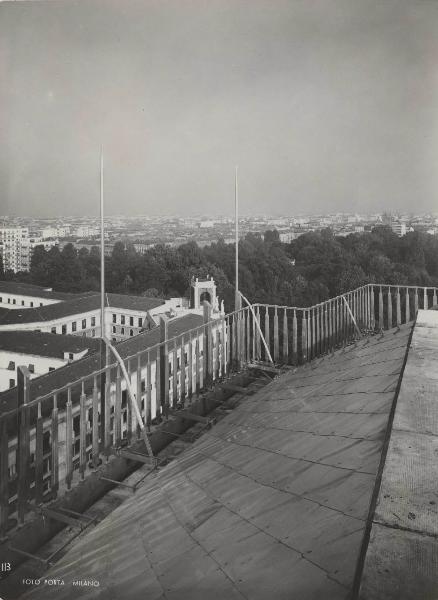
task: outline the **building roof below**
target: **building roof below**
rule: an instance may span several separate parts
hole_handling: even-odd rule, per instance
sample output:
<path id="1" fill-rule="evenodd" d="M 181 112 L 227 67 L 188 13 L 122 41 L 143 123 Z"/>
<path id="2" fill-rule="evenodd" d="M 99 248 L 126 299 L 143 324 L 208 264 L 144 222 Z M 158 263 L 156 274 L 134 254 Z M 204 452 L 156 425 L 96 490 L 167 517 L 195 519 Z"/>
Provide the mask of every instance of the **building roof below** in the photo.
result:
<path id="1" fill-rule="evenodd" d="M 40 298 L 66 300 L 75 297 L 76 294 L 60 292 L 56 292 L 49 288 L 36 285 L 11 281 L 0 281 L 0 293 L 21 295 L 22 296 L 36 297 Z"/>
<path id="2" fill-rule="evenodd" d="M 99 349 L 100 345 L 99 339 L 88 337 L 69 335 L 57 335 L 49 333 L 33 331 L 0 331 L 0 351 L 12 352 L 22 354 L 63 359 L 66 352 L 78 353 L 88 349 L 93 351 Z"/>
<path id="3" fill-rule="evenodd" d="M 382 337 L 375 337 L 279 377 L 255 395 L 248 398 L 182 455 L 162 470 L 84 537 L 78 541 L 47 575 L 64 579 L 65 586 L 55 588 L 42 585 L 25 594 L 24 599 L 71 598 L 73 580 L 80 578 L 100 581 L 99 598 L 203 600 L 207 598 L 260 600 L 286 598 L 340 600 L 350 596 L 384 441 L 411 328 L 405 325 L 399 332 L 389 331 Z M 81 588 L 81 598 L 93 598 L 97 589 Z"/>
<path id="4" fill-rule="evenodd" d="M 104 366 L 100 352 L 96 351 L 91 355 L 46 374 L 32 380 L 30 394 L 31 400 L 43 395 L 49 394 L 53 390 L 61 388 L 69 383 L 91 374 Z M 123 359 L 142 351 L 153 347 L 160 342 L 160 334 L 159 327 L 122 341 L 115 345 Z M 195 314 L 190 314 L 183 317 L 169 320 L 169 339 L 202 325 L 204 318 Z M 0 413 L 12 410 L 17 406 L 17 387 L 0 393 Z M 101 341 L 96 337 L 97 350 L 99 350 Z M 154 350 L 150 355 L 151 360 L 155 360 Z M 60 338 L 65 336 L 49 334 Z M 62 408 L 62 398 L 58 406 Z"/>
<path id="5" fill-rule="evenodd" d="M 99 293 L 87 293 L 74 295 L 64 301 L 40 307 L 27 308 L 21 307 L 16 309 L 4 310 L 0 312 L 0 325 L 13 325 L 21 323 L 36 323 L 49 321 L 81 314 L 99 309 L 101 300 Z M 120 294 L 106 294 L 106 306 L 121 309 L 145 312 L 162 305 L 166 302 L 163 299 L 124 295 Z"/>

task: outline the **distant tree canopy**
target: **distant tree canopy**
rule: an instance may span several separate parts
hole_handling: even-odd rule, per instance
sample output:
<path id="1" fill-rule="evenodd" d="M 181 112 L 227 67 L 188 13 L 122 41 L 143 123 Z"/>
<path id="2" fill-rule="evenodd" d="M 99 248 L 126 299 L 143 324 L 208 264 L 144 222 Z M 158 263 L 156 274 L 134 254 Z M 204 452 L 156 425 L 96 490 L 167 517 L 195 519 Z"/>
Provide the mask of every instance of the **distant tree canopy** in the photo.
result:
<path id="1" fill-rule="evenodd" d="M 277 231 L 267 231 L 265 236 L 249 233 L 239 242 L 239 278 L 241 290 L 250 301 L 273 303 L 295 306 L 307 306 L 370 282 L 405 285 L 438 286 L 438 239 L 428 234 L 413 232 L 399 238 L 388 227 L 380 227 L 367 234 L 352 234 L 346 237 L 335 237 L 330 230 L 308 233 L 287 244 L 281 242 Z M 226 310 L 232 309 L 234 294 L 234 270 L 235 250 L 233 244 L 226 244 L 221 240 L 203 248 L 192 242 L 173 248 L 163 245 L 158 245 L 139 255 L 131 244 L 116 243 L 110 256 L 105 259 L 106 291 L 164 297 L 188 295 L 191 277 L 213 277 L 218 287 L 219 297 L 224 299 Z M 77 250 L 72 244 L 67 244 L 61 251 L 56 247 L 46 251 L 43 246 L 37 247 L 33 254 L 29 273 L 6 273 L 2 277 L 52 287 L 56 290 L 77 292 L 100 289 L 100 253 L 98 248 Z"/>

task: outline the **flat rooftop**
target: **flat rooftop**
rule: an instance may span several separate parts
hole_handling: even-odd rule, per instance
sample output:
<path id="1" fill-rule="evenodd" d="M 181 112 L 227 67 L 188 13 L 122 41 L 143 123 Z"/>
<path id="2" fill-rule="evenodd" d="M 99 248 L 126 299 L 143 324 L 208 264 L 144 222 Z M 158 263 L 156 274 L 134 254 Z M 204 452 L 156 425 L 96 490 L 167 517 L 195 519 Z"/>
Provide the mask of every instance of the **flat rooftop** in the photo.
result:
<path id="1" fill-rule="evenodd" d="M 46 576 L 64 579 L 64 586 L 39 585 L 26 594 L 24 598 L 58 599 L 84 598 L 170 600 L 264 600 L 268 599 L 335 600 L 350 598 L 359 557 L 363 554 L 363 542 L 392 409 L 405 359 L 412 326 L 404 326 L 399 330 L 391 330 L 281 375 L 254 395 L 243 399 L 239 406 L 172 463 L 147 480 L 143 487 L 79 540 Z M 72 586 L 76 580 L 97 580 L 100 587 Z"/>

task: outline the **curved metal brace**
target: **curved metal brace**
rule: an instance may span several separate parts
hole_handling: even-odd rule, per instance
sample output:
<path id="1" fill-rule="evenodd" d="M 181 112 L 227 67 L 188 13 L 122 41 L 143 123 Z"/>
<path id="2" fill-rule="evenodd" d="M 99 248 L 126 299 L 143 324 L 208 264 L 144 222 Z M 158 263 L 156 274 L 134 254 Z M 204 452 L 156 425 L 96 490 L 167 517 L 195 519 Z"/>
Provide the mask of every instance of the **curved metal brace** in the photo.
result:
<path id="1" fill-rule="evenodd" d="M 142 417 L 136 401 L 136 396 L 133 391 L 132 388 L 128 373 L 123 360 L 118 352 L 108 339 L 104 335 L 102 339 L 115 357 L 121 369 L 126 382 L 129 397 L 136 416 L 137 422 L 140 428 L 146 447 L 148 455 L 154 459 L 154 455 L 152 449 Z"/>
<path id="2" fill-rule="evenodd" d="M 259 323 L 257 319 L 252 305 L 244 295 L 239 291 L 238 293 L 248 306 L 253 316 L 254 320 L 254 322 L 256 325 L 262 340 L 268 357 L 270 362 L 274 365 L 274 363 L 264 336 Z"/>

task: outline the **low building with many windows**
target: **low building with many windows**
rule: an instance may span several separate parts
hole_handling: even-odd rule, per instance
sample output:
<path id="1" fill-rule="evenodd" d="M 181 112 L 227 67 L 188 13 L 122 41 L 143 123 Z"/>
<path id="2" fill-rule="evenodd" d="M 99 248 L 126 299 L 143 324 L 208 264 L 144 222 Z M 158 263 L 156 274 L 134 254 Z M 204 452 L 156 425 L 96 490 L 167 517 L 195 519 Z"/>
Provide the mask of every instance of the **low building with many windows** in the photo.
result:
<path id="1" fill-rule="evenodd" d="M 0 392 L 15 386 L 17 382 L 17 372 L 18 366 L 27 366 L 32 379 L 53 371 L 76 360 L 78 360 L 99 349 L 100 343 L 98 339 L 80 337 L 71 335 L 57 336 L 47 333 L 32 331 L 6 331 L 0 333 Z"/>

